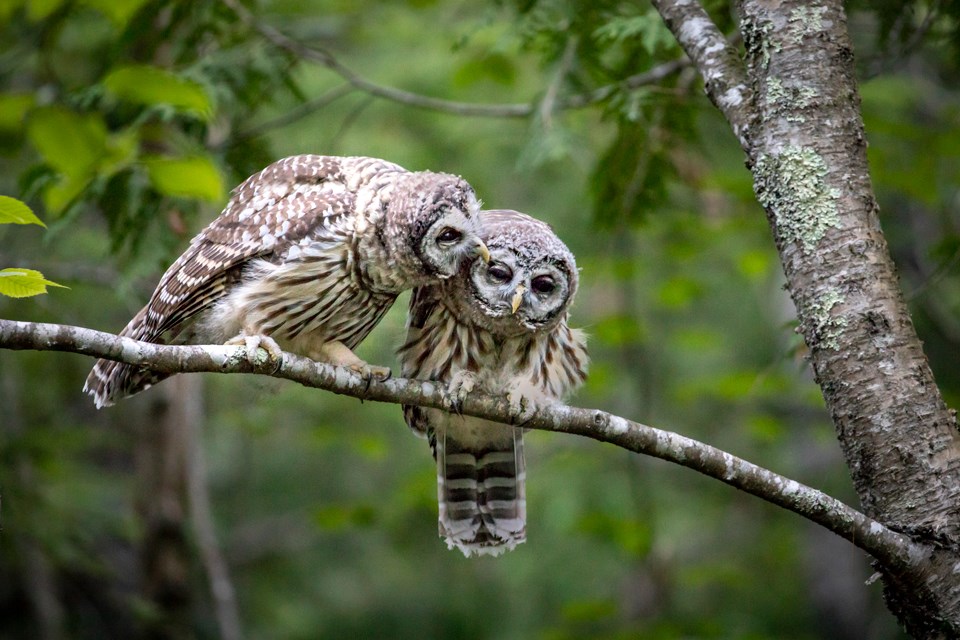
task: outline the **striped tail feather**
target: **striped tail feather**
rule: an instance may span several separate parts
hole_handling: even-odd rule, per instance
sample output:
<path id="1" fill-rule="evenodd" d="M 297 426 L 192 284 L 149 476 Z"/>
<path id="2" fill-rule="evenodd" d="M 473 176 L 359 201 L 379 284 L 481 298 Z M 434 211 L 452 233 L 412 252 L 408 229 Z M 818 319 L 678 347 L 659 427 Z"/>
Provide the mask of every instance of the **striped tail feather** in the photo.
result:
<path id="1" fill-rule="evenodd" d="M 457 548 L 468 557 L 472 555 L 488 555 L 497 556 L 526 541 L 526 518 L 525 477 L 522 430 L 510 426 L 511 436 L 492 443 L 467 445 L 446 434 L 437 440 L 439 519 L 439 533 L 450 549 Z"/>
<path id="2" fill-rule="evenodd" d="M 83 391 L 91 395 L 97 408 L 112 406 L 116 401 L 136 394 L 147 389 L 173 374 L 158 372 L 123 363 L 100 359 L 95 365 L 88 376 L 83 387 Z"/>
<path id="3" fill-rule="evenodd" d="M 97 409 L 112 405 L 118 400 L 139 393 L 171 375 L 167 373 L 161 373 L 141 367 L 99 358 L 84 383 L 83 391 L 92 396 Z M 143 320 L 146 309 L 142 309 L 118 335 L 139 339 L 148 339 L 143 335 Z"/>

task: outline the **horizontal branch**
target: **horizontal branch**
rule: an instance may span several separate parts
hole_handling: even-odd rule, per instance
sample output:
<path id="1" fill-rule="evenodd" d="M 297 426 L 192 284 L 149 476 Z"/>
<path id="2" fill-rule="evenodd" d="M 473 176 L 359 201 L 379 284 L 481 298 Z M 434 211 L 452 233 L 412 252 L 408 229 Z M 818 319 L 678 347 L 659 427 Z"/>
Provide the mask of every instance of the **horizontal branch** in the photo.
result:
<path id="1" fill-rule="evenodd" d="M 320 64 L 338 75 L 353 87 L 370 95 L 410 106 L 462 116 L 475 116 L 499 118 L 525 118 L 535 114 L 539 107 L 536 103 L 483 104 L 442 99 L 415 93 L 375 83 L 361 76 L 342 63 L 330 52 L 322 48 L 305 44 L 262 22 L 237 0 L 222 0 L 239 18 L 274 46 L 300 59 Z M 617 83 L 600 87 L 589 92 L 570 96 L 556 100 L 555 110 L 583 108 L 603 101 L 618 90 L 629 90 L 656 83 L 690 65 L 690 61 L 684 57 L 658 65 L 645 72 L 630 76 Z"/>
<path id="2" fill-rule="evenodd" d="M 928 549 L 822 492 L 782 476 L 699 441 L 619 417 L 603 411 L 557 404 L 541 407 L 523 427 L 579 435 L 615 445 L 634 452 L 663 459 L 697 471 L 802 516 L 830 530 L 874 556 L 891 571 L 903 571 L 915 566 L 926 556 Z M 206 372 L 225 373 L 258 373 L 365 400 L 449 409 L 449 399 L 443 386 L 433 382 L 399 378 L 367 382 L 351 370 L 318 362 L 285 352 L 279 364 L 249 362 L 244 347 L 220 345 L 198 346 L 159 345 L 74 326 L 0 320 L 0 348 L 15 350 L 41 350 L 64 351 L 111 359 L 168 373 Z M 463 403 L 461 413 L 505 423 L 513 422 L 506 398 L 473 393 Z"/>

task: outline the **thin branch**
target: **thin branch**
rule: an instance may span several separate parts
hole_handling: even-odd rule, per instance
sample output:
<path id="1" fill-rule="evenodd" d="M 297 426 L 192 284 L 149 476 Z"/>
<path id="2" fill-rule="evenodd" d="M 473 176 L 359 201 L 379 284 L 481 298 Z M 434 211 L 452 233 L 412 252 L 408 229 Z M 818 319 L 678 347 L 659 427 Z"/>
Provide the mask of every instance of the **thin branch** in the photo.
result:
<path id="1" fill-rule="evenodd" d="M 552 120 L 557 104 L 559 91 L 575 60 L 578 42 L 578 38 L 572 35 L 568 37 L 564 52 L 553 77 L 545 92 L 538 109 L 541 122 L 544 129 L 548 130 L 552 128 Z"/>
<path id="2" fill-rule="evenodd" d="M 716 448 L 678 434 L 651 427 L 597 410 L 571 407 L 559 403 L 540 408 L 523 427 L 580 435 L 688 467 L 809 519 L 843 537 L 879 560 L 889 570 L 900 572 L 916 567 L 931 551 L 826 494 L 765 469 Z M 165 372 L 260 373 L 341 394 L 372 401 L 418 405 L 448 410 L 448 398 L 443 387 L 433 382 L 394 378 L 384 381 L 366 381 L 352 371 L 286 353 L 279 364 L 262 361 L 251 363 L 245 356 L 245 347 L 219 345 L 205 346 L 174 346 L 158 345 L 73 326 L 0 320 L 0 349 L 65 351 L 106 358 Z M 504 423 L 513 423 L 507 398 L 472 393 L 463 404 L 462 413 Z"/>
<path id="3" fill-rule="evenodd" d="M 324 93 L 318 97 L 301 104 L 278 117 L 251 127 L 238 133 L 224 142 L 221 146 L 234 145 L 247 140 L 261 136 L 274 129 L 281 128 L 299 120 L 343 97 L 356 89 L 349 84 L 345 84 L 336 87 Z"/>
<path id="4" fill-rule="evenodd" d="M 883 73 L 888 73 L 917 51 L 943 11 L 942 0 L 933 0 L 928 9 L 923 21 L 913 31 L 909 38 L 894 51 L 880 51 L 866 61 L 865 66 L 867 70 L 863 80 L 871 79 Z M 906 6 L 897 21 L 897 32 L 891 31 L 889 41 L 896 41 L 899 37 L 904 24 L 913 22 L 913 6 Z"/>
<path id="5" fill-rule="evenodd" d="M 525 118 L 535 114 L 538 108 L 536 104 L 526 103 L 482 104 L 442 99 L 415 93 L 375 83 L 359 75 L 343 64 L 330 52 L 320 47 L 307 45 L 294 39 L 275 28 L 262 22 L 237 0 L 222 0 L 223 4 L 232 10 L 242 22 L 254 30 L 274 46 L 301 59 L 319 64 L 334 72 L 355 88 L 374 96 L 410 106 L 462 116 L 474 116 L 500 118 Z M 618 90 L 629 90 L 656 83 L 688 66 L 691 62 L 684 57 L 657 66 L 643 73 L 633 75 L 617 83 L 604 86 L 583 94 L 573 95 L 557 101 L 556 110 L 577 109 L 601 102 Z"/>
<path id="6" fill-rule="evenodd" d="M 746 71 L 738 52 L 717 27 L 697 0 L 653 0 L 653 4 L 703 78 L 706 93 L 729 122 L 743 149 L 747 152 L 750 147 L 752 112 L 752 91 L 747 81 Z"/>
<path id="7" fill-rule="evenodd" d="M 210 498 L 204 447 L 201 434 L 205 415 L 202 390 L 198 380 L 191 381 L 187 378 L 174 378 L 172 382 L 183 381 L 175 389 L 175 394 L 178 399 L 178 416 L 186 441 L 185 453 L 186 483 L 190 515 L 200 557 L 208 577 L 214 612 L 219 626 L 221 640 L 240 640 L 243 636 L 239 611 L 228 565 L 218 543 Z"/>

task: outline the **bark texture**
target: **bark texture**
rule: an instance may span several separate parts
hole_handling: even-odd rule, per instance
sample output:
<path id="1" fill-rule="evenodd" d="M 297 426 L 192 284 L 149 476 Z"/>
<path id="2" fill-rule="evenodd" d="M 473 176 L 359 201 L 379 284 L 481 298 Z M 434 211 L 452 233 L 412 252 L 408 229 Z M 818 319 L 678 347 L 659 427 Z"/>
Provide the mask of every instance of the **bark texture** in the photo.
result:
<path id="1" fill-rule="evenodd" d="M 733 59 L 720 48 L 716 29 L 705 26 L 703 8 L 694 0 L 655 1 L 656 6 L 702 74 L 708 94 L 725 115 L 744 148 L 758 199 L 767 212 L 817 382 L 820 386 L 865 513 L 931 548 L 931 553 L 906 570 L 876 563 L 885 581 L 888 605 L 914 637 L 960 637 L 960 555 L 960 436 L 954 415 L 946 406 L 938 390 L 899 287 L 896 271 L 882 233 L 867 164 L 865 137 L 844 8 L 839 0 L 818 2 L 741 0 L 739 5 L 745 61 Z M 734 105 L 721 92 L 740 85 L 744 78 L 748 87 L 739 93 L 748 99 Z M 699 44 L 690 33 L 701 34 L 714 45 Z"/>
<path id="2" fill-rule="evenodd" d="M 908 571 L 925 560 L 931 550 L 890 529 L 828 495 L 696 440 L 619 417 L 602 411 L 572 407 L 557 403 L 540 407 L 523 427 L 581 435 L 690 468 L 807 518 L 861 548 L 895 571 Z M 244 346 L 209 345 L 177 346 L 148 343 L 79 327 L 0 320 L 0 348 L 69 351 L 150 367 L 161 372 L 261 373 L 365 400 L 415 405 L 450 410 L 452 401 L 444 389 L 432 382 L 398 378 L 366 381 L 350 370 L 285 353 L 279 362 L 249 362 Z M 507 398 L 471 393 L 460 407 L 460 413 L 515 425 Z M 178 473 L 170 473 L 170 484 L 179 486 Z M 170 510 L 179 523 L 181 508 Z M 168 463 L 175 472 L 181 463 Z"/>

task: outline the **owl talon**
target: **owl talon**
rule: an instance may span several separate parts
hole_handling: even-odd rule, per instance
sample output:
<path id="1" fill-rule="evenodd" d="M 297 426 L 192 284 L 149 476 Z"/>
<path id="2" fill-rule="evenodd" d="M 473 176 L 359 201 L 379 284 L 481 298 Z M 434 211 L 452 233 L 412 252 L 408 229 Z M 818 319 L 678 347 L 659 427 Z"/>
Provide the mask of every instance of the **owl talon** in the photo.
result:
<path id="1" fill-rule="evenodd" d="M 460 415 L 462 411 L 462 405 L 466 398 L 476 385 L 477 381 L 477 377 L 474 373 L 464 370 L 456 373 L 447 387 L 446 402 L 449 411 L 453 412 Z"/>
<path id="2" fill-rule="evenodd" d="M 360 361 L 361 362 L 346 364 L 347 368 L 357 373 L 366 381 L 368 386 L 373 379 L 379 382 L 383 382 L 391 378 L 392 372 L 389 367 L 373 365 Z"/>
<path id="3" fill-rule="evenodd" d="M 519 390 L 511 390 L 507 395 L 509 406 L 510 416 L 512 425 L 522 425 L 531 419 L 538 409 L 532 398 L 524 395 Z"/>
<path id="4" fill-rule="evenodd" d="M 282 350 L 276 341 L 269 336 L 261 334 L 249 334 L 241 333 L 227 341 L 225 345 L 243 345 L 245 348 L 247 360 L 254 366 L 258 368 L 268 364 L 274 364 L 277 368 L 282 359 Z M 266 354 L 266 360 L 257 353 L 262 348 Z"/>

